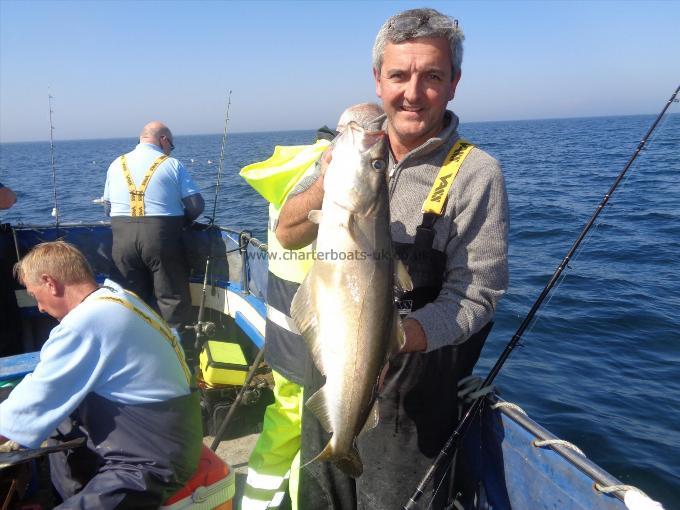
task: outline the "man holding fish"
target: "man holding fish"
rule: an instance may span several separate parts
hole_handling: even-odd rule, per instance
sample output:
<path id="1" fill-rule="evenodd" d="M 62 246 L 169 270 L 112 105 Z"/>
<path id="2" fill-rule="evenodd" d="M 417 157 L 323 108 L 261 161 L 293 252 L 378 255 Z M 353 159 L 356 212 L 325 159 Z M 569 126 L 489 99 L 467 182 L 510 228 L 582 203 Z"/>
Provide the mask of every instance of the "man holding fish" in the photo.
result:
<path id="1" fill-rule="evenodd" d="M 377 120 L 373 132 L 353 125 L 337 140 L 325 172 L 307 189 L 288 199 L 281 212 L 276 234 L 284 248 L 299 248 L 317 239 L 316 253 L 330 251 L 347 255 L 316 262 L 295 298 L 290 312 L 311 351 L 305 375 L 302 456 L 300 508 L 352 508 L 391 509 L 403 507 L 459 420 L 457 381 L 471 372 L 491 327 L 497 303 L 508 285 L 507 256 L 508 209 L 504 181 L 498 162 L 457 135 L 458 117 L 446 108 L 460 80 L 463 35 L 456 21 L 432 9 L 414 9 L 392 16 L 381 27 L 372 52 L 376 90 L 386 114 Z M 451 505 L 450 476 L 441 472 L 426 490 L 424 501 L 431 501 L 433 509 Z M 392 288 L 397 289 L 398 305 L 393 304 Z"/>

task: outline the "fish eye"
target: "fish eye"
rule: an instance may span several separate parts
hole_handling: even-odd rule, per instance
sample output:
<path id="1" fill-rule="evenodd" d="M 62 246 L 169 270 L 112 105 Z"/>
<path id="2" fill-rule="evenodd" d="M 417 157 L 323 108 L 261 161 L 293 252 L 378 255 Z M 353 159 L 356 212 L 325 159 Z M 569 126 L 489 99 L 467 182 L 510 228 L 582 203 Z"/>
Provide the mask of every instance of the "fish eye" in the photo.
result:
<path id="1" fill-rule="evenodd" d="M 380 159 L 377 159 L 372 161 L 372 168 L 377 171 L 381 171 L 385 170 L 386 166 L 386 164 L 384 160 Z"/>

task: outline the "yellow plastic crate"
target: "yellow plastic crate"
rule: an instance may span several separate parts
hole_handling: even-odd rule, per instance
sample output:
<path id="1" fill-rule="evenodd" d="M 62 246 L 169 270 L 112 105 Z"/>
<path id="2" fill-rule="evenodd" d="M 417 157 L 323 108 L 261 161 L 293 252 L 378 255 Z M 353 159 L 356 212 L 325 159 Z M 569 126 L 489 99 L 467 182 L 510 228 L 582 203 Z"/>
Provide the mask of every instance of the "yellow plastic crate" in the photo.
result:
<path id="1" fill-rule="evenodd" d="M 210 385 L 242 385 L 245 381 L 249 367 L 247 363 L 240 344 L 211 340 L 206 343 L 206 344 L 199 357 L 200 367 L 204 381 Z"/>

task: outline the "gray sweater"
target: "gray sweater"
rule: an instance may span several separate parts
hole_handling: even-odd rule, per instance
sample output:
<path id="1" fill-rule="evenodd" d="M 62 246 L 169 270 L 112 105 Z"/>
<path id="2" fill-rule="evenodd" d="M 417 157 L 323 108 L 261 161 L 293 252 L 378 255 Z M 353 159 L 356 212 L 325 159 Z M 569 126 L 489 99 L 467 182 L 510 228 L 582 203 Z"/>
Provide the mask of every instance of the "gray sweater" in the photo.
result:
<path id="1" fill-rule="evenodd" d="M 504 180 L 499 163 L 480 149 L 474 148 L 466 158 L 450 190 L 444 214 L 435 224 L 434 248 L 446 254 L 445 280 L 437 300 L 408 315 L 420 323 L 427 337 L 427 352 L 446 345 L 462 343 L 479 330 L 493 318 L 498 301 L 508 287 L 507 251 L 509 214 Z M 443 131 L 406 155 L 402 160 L 395 164 L 390 153 L 389 178 L 391 224 L 392 239 L 397 242 L 413 243 L 417 227 L 422 221 L 421 208 L 447 154 L 458 138 L 458 118 L 447 110 Z M 386 117 L 377 120 L 386 129 Z"/>
<path id="2" fill-rule="evenodd" d="M 434 249 L 446 253 L 445 280 L 437 300 L 408 315 L 420 323 L 427 337 L 427 352 L 448 345 L 462 343 L 488 323 L 494 316 L 497 302 L 508 287 L 507 253 L 509 213 L 504 180 L 499 163 L 480 149 L 474 148 L 466 158 L 450 190 L 444 213 L 435 223 Z M 417 227 L 422 223 L 422 206 L 448 153 L 459 137 L 457 131 L 459 121 L 456 115 L 447 110 L 442 132 L 408 154 L 396 165 L 390 153 L 389 176 L 391 235 L 394 242 L 413 243 Z M 309 188 L 320 174 L 318 170 L 301 181 L 290 194 L 295 195 Z M 386 115 L 376 119 L 376 127 L 386 129 Z"/>

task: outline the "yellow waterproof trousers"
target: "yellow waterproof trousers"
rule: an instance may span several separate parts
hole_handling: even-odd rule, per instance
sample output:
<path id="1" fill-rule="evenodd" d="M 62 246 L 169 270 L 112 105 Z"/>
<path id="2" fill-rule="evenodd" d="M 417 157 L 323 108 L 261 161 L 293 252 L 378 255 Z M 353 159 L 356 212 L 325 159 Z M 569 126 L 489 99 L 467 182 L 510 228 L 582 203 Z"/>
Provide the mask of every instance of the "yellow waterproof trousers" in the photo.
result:
<path id="1" fill-rule="evenodd" d="M 261 510 L 279 507 L 289 483 L 293 510 L 297 510 L 297 493 L 299 470 L 299 457 L 301 430 L 302 400 L 302 387 L 288 380 L 273 370 L 275 402 L 266 408 L 264 417 L 263 428 L 249 459 L 246 485 L 241 505 L 241 510 Z"/>

